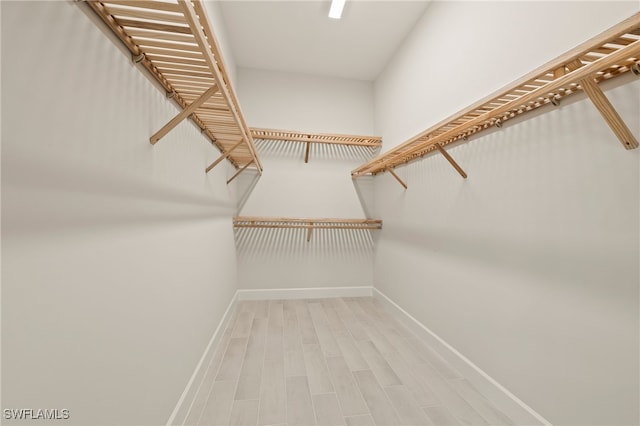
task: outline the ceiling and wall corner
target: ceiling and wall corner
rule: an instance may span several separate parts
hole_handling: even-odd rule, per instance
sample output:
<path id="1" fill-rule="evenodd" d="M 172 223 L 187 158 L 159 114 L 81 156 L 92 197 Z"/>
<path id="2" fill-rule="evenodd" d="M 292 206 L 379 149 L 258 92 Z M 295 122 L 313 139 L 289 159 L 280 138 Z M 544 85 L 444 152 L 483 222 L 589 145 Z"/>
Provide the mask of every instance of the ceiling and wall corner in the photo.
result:
<path id="1" fill-rule="evenodd" d="M 423 0 L 395 1 L 347 1 L 341 19 L 337 20 L 328 17 L 330 1 L 218 1 L 225 22 L 229 43 L 238 67 L 326 76 L 369 81 L 375 80 L 404 39 L 424 12 L 429 2 Z"/>
<path id="2" fill-rule="evenodd" d="M 292 63 L 286 60 L 277 67 L 270 57 L 268 63 L 238 61 L 237 93 L 248 123 L 255 127 L 297 130 L 306 132 L 373 135 L 373 83 L 367 79 L 346 77 L 344 73 L 326 73 L 336 53 L 323 46 L 327 28 L 333 31 L 331 19 L 327 17 L 328 3 L 310 2 L 294 2 L 276 3 L 252 2 L 246 4 L 224 3 L 225 18 L 229 7 L 233 16 L 237 8 L 243 11 L 237 18 L 258 22 L 259 28 L 249 27 L 240 31 L 246 23 L 231 20 L 227 26 L 239 32 L 251 57 L 270 56 L 281 41 L 275 41 L 274 31 L 286 32 L 292 43 L 312 43 L 312 47 L 298 57 L 291 56 L 301 53 L 284 45 L 283 53 L 303 67 L 283 70 Z M 245 216 L 320 218 L 366 218 L 349 172 L 355 166 L 370 158 L 376 151 L 370 148 L 317 144 L 310 145 L 308 164 L 304 162 L 305 143 L 256 141 L 258 152 L 266 168 L 258 182 L 248 182 L 251 193 L 238 214 Z M 238 249 L 238 286 L 242 289 L 265 289 L 298 287 L 317 288 L 340 286 L 373 286 L 373 239 L 370 231 L 336 230 L 316 230 L 307 242 L 306 230 L 236 229 Z M 282 21 L 268 21 L 276 14 L 281 19 L 296 13 L 301 14 L 293 27 Z M 323 32 L 312 32 L 313 20 L 322 20 Z M 231 46 L 238 42 L 230 30 Z M 348 22 L 333 22 L 333 25 L 348 25 Z M 354 58 L 355 51 L 346 55 Z"/>
<path id="3" fill-rule="evenodd" d="M 590 101 L 578 95 L 525 121 L 518 120 L 451 147 L 451 154 L 470 175 L 464 180 L 437 154 L 395 169 L 410 186 L 406 191 L 388 174 L 375 176 L 375 216 L 385 223 L 376 245 L 375 286 L 553 424 L 638 424 L 639 271 L 639 150 L 625 150 Z M 397 144 L 511 81 L 638 12 L 638 2 L 434 2 L 375 85 L 376 125 L 386 144 Z M 602 88 L 635 135 L 640 137 L 640 80 L 628 72 L 625 83 L 612 81 Z"/>
<path id="4" fill-rule="evenodd" d="M 456 1 L 449 5 L 447 1 L 434 1 L 391 59 L 390 63 L 374 82 L 375 114 L 376 133 L 384 138 L 383 152 L 398 145 L 455 112 L 461 110 L 631 15 L 638 7 L 638 1 L 566 1 L 548 2 L 526 1 Z M 576 19 L 572 18 L 561 21 L 555 16 L 575 16 L 582 8 L 594 12 Z M 497 19 L 492 19 L 490 25 L 477 20 L 485 15 L 485 10 L 492 10 Z M 529 22 L 549 22 L 548 28 L 529 29 Z M 512 54 L 506 43 L 507 37 L 513 37 L 517 52 Z M 402 114 L 396 114 L 397 105 L 402 105 Z M 428 94 L 424 89 L 429 86 Z"/>
<path id="5" fill-rule="evenodd" d="M 235 88 L 237 85 L 237 66 L 234 53 L 230 42 L 227 28 L 229 24 L 224 18 L 221 7 L 220 2 L 216 1 L 204 1 L 203 4 L 209 18 L 212 28 L 221 50 L 223 59 L 225 63 L 226 69 L 232 84 Z"/>
<path id="6" fill-rule="evenodd" d="M 308 245 L 303 232 L 246 236 L 238 264 L 256 257 L 272 274 L 238 277 L 231 217 L 235 211 L 234 188 L 224 183 L 234 168 L 228 163 L 205 176 L 201 169 L 219 155 L 193 124 L 185 122 L 153 149 L 146 139 L 177 110 L 86 17 L 74 2 L 2 2 L 3 75 L 2 150 L 2 272 L 3 404 L 15 407 L 68 407 L 76 424 L 164 423 L 239 283 L 248 287 L 263 279 L 271 287 L 288 272 L 289 261 L 301 260 L 285 285 L 353 285 L 373 283 L 445 339 L 552 420 L 561 423 L 638 423 L 638 152 L 620 148 L 591 105 L 576 101 L 526 123 L 483 136 L 485 142 L 456 146 L 456 156 L 469 170 L 470 180 L 462 181 L 441 158 L 429 157 L 398 171 L 411 185 L 406 192 L 388 176 L 368 177 L 366 192 L 379 195 L 375 211 L 385 222 L 374 263 L 373 238 L 341 232 L 315 234 Z M 261 49 L 283 40 L 294 42 L 293 59 L 260 53 L 264 65 L 250 65 L 282 77 L 291 72 L 313 81 L 339 79 L 370 87 L 342 113 L 343 124 L 366 129 L 374 120 L 348 111 L 371 97 L 371 86 L 405 36 L 426 8 L 427 2 L 350 2 L 340 22 L 327 19 L 328 2 L 292 3 L 289 16 L 278 25 L 265 25 L 259 12 L 266 2 L 207 3 L 233 83 L 237 60 L 241 73 L 249 67 L 233 49 L 236 32 L 246 46 Z M 441 40 L 419 39 L 399 60 L 376 93 L 389 94 L 394 85 L 414 101 L 388 96 L 374 96 L 384 136 L 432 123 L 433 117 L 463 100 L 431 95 L 462 80 L 484 94 L 486 81 L 471 71 L 489 63 L 484 51 L 474 48 L 483 23 L 491 23 L 493 43 L 484 45 L 510 59 L 522 55 L 522 46 L 506 43 L 497 29 L 505 21 L 538 43 L 536 32 L 558 25 L 543 51 L 558 47 L 554 42 L 574 43 L 560 25 L 568 22 L 592 34 L 616 13 L 624 17 L 638 2 L 602 2 L 587 2 L 528 2 L 530 9 L 549 11 L 535 21 L 516 21 L 508 2 L 489 2 L 493 7 L 468 17 L 469 44 L 459 43 L 458 10 L 468 3 L 440 2 L 437 16 L 429 18 L 442 24 Z M 331 211 L 322 170 L 339 171 L 352 157 L 336 159 L 331 150 L 312 152 L 311 164 L 303 164 L 300 147 L 286 145 L 296 167 L 315 177 L 313 190 L 299 191 L 297 201 L 314 200 L 327 211 L 359 214 L 356 196 Z M 439 41 L 447 42 L 461 67 L 443 67 L 445 79 L 424 79 L 422 57 Z M 638 134 L 639 80 L 607 91 Z M 309 34 L 316 28 L 294 14 L 313 9 L 336 32 L 337 60 Z M 371 13 L 352 44 L 345 23 L 370 6 Z M 288 104 L 290 124 L 310 125 L 299 102 Z M 340 100 L 313 114 L 331 124 L 335 107 L 348 105 Z M 233 23 L 231 16 L 254 6 L 247 22 Z M 283 202 L 279 195 L 262 200 L 263 206 Z M 269 256 L 274 247 L 284 255 L 274 264 Z M 347 163 L 341 189 L 351 186 Z M 345 282 L 331 277 L 347 271 Z"/>
<path id="7" fill-rule="evenodd" d="M 237 93 L 247 120 L 254 127 L 294 130 L 301 130 L 307 132 L 365 135 L 374 135 L 373 85 L 371 82 L 335 77 L 266 70 L 239 68 Z"/>
<path id="8" fill-rule="evenodd" d="M 204 167 L 219 155 L 193 122 L 184 121 L 153 147 L 148 137 L 176 114 L 178 110 L 118 45 L 118 41 L 105 36 L 98 20 L 83 2 L 59 1 L 30 2 L 2 1 L 1 7 L 2 71 L 2 408 L 67 408 L 71 418 L 61 423 L 80 425 L 117 424 L 165 424 L 236 290 L 236 253 L 231 221 L 236 205 L 225 181 L 235 168 L 227 161 L 205 176 Z M 46 421 L 9 419 L 3 414 L 2 424 L 51 423 Z"/>
<path id="9" fill-rule="evenodd" d="M 451 149 L 470 175 L 464 182 L 441 157 L 430 157 L 397 170 L 410 186 L 406 191 L 387 174 L 373 178 L 374 215 L 385 223 L 376 243 L 374 284 L 552 423 L 637 423 L 638 331 L 638 151 L 624 151 L 590 104 L 576 100 L 532 119 L 480 137 L 484 142 L 472 140 Z M 438 1 L 422 8 L 398 43 L 366 71 L 361 67 L 375 42 L 343 42 L 337 52 L 352 48 L 352 56 L 325 51 L 312 35 L 322 27 L 339 29 L 364 2 L 347 2 L 344 21 L 329 21 L 321 3 L 226 2 L 220 5 L 229 26 L 230 43 L 240 68 L 283 76 L 295 74 L 328 75 L 373 82 L 376 133 L 383 137 L 385 151 L 638 11 L 637 1 L 510 2 Z M 638 83 L 607 90 L 636 135 L 638 131 Z M 384 23 L 374 24 L 376 38 L 383 36 L 395 21 L 390 15 Z M 306 12 L 315 12 L 319 23 L 302 24 Z M 335 43 L 336 31 L 325 40 Z M 251 91 L 260 84 L 257 76 Z"/>

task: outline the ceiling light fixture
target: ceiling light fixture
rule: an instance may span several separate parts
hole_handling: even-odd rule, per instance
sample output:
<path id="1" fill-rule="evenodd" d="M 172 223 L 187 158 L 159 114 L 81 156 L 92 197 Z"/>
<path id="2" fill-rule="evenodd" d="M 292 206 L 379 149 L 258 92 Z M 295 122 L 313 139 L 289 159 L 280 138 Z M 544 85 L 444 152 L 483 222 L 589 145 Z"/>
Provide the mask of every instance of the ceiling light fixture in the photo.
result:
<path id="1" fill-rule="evenodd" d="M 329 18 L 336 19 L 340 19 L 342 14 L 342 13 L 345 3 L 346 0 L 332 0 L 332 1 L 329 13 Z"/>

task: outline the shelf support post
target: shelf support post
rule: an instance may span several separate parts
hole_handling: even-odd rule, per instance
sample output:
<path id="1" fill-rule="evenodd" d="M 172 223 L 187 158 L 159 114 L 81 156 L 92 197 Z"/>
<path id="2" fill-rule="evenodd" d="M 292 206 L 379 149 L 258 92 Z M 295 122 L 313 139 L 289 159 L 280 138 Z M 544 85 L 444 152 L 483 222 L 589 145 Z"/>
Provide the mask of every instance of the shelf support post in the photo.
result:
<path id="1" fill-rule="evenodd" d="M 216 93 L 219 89 L 217 84 L 214 84 L 187 107 L 185 108 L 158 131 L 150 137 L 150 142 L 153 146 L 157 142 L 197 109 Z"/>
<path id="2" fill-rule="evenodd" d="M 234 145 L 211 164 L 205 169 L 206 174 L 207 173 L 211 170 L 218 164 L 225 159 L 239 146 L 244 142 L 244 139 L 242 139 Z"/>
<path id="3" fill-rule="evenodd" d="M 254 162 L 253 158 L 251 161 L 237 171 L 227 182 L 228 185 L 231 181 L 232 181 L 238 176 Z"/>
<path id="4" fill-rule="evenodd" d="M 611 129 L 618 138 L 624 147 L 629 150 L 639 147 L 638 141 L 622 119 L 614 107 L 598 85 L 590 75 L 578 81 L 583 89 L 600 113 Z M 576 60 L 566 65 L 569 71 L 574 71 L 583 66 L 582 62 L 578 58 Z"/>
<path id="5" fill-rule="evenodd" d="M 406 189 L 408 188 L 406 183 L 390 168 L 387 169 L 394 178 Z"/>
<path id="6" fill-rule="evenodd" d="M 310 147 L 311 143 L 310 142 L 306 142 L 305 157 L 305 163 L 308 163 L 309 159 Z"/>
<path id="7" fill-rule="evenodd" d="M 235 123 L 238 127 L 242 136 L 246 141 L 259 173 L 262 174 L 262 166 L 255 152 L 251 135 L 238 109 L 239 108 L 232 86 L 229 90 L 226 85 L 224 75 L 217 63 L 222 63 L 222 58 L 215 58 L 212 52 L 211 47 L 215 46 L 217 51 L 217 43 L 213 34 L 208 27 L 205 31 L 198 17 L 203 21 L 205 26 L 209 27 L 207 19 L 207 15 L 202 8 L 202 4 L 198 2 L 196 4 L 200 13 L 197 13 L 194 5 L 191 0 L 178 0 L 178 3 L 183 12 L 189 26 L 193 31 L 193 35 L 198 45 L 204 54 L 204 58 L 210 70 L 214 74 L 215 81 L 220 82 L 221 86 L 220 91 L 228 106 Z"/>
<path id="8" fill-rule="evenodd" d="M 456 170 L 462 177 L 466 179 L 467 178 L 467 174 L 465 172 L 455 161 L 446 151 L 441 145 L 440 143 L 436 143 L 435 146 L 436 148 L 447 160 Z"/>

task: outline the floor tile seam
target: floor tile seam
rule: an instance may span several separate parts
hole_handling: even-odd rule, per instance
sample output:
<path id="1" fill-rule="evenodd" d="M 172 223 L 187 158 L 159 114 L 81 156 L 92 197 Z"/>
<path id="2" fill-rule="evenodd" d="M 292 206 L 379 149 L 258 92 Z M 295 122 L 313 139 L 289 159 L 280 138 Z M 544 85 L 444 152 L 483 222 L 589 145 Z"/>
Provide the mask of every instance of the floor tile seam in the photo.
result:
<path id="1" fill-rule="evenodd" d="M 377 383 L 380 387 L 382 391 L 384 396 L 392 408 L 398 419 L 402 424 L 402 417 L 398 409 L 393 402 L 389 396 L 385 388 L 382 384 L 380 380 L 373 369 L 370 370 Z M 400 378 L 397 373 L 389 363 L 385 357 L 383 352 L 376 345 L 374 341 L 370 339 L 371 343 L 394 374 L 400 382 L 400 384 L 396 386 L 406 386 Z M 356 302 L 365 315 L 367 316 L 372 323 L 371 326 L 376 327 L 377 320 L 371 316 L 372 315 L 361 305 L 360 300 Z M 406 363 L 406 359 L 405 359 L 396 351 L 395 351 L 398 356 Z"/>
<path id="2" fill-rule="evenodd" d="M 367 413 L 373 418 L 370 407 L 367 404 L 361 389 L 353 371 L 352 371 L 347 364 L 347 370 L 348 370 L 353 383 L 364 404 L 367 409 Z M 347 331 L 348 331 L 354 344 L 354 348 L 360 355 L 366 363 L 366 361 L 363 356 L 356 344 L 355 339 L 347 327 Z M 343 417 L 347 417 L 344 414 L 344 410 L 341 403 L 338 398 L 338 402 L 340 406 Z M 335 392 L 335 386 L 332 379 L 330 371 L 329 374 Z M 338 344 L 339 349 L 342 353 L 342 347 L 341 349 Z M 329 357 L 325 357 L 325 364 L 327 359 Z M 341 355 L 344 361 L 344 354 Z M 368 371 L 366 370 L 356 370 L 359 371 Z M 343 299 L 343 303 L 345 298 L 340 298 Z M 348 305 L 346 306 L 350 309 Z M 345 362 L 346 365 L 346 359 Z M 328 364 L 327 368 L 328 370 Z M 337 397 L 337 391 L 336 394 Z"/>
<path id="3" fill-rule="evenodd" d="M 260 373 L 261 379 L 260 388 L 258 392 L 258 409 L 256 423 L 259 426 L 260 426 L 260 414 L 262 406 L 262 390 L 264 386 L 263 374 L 265 370 L 266 356 L 267 342 L 269 334 L 269 330 L 268 326 L 270 317 L 270 310 L 267 305 L 267 316 L 266 321 L 267 321 L 265 333 L 265 346 L 263 355 L 262 360 L 261 375 Z M 286 400 L 286 378 L 285 380 L 285 402 Z M 286 415 L 286 406 L 285 408 L 285 417 Z M 262 426 L 268 426 L 267 424 Z M 278 424 L 277 422 L 273 425 Z M 284 371 L 284 365 L 283 368 Z"/>
<path id="4" fill-rule="evenodd" d="M 224 345 L 224 350 L 222 351 L 223 347 L 219 347 L 214 353 L 210 362 L 209 369 L 220 349 L 222 352 L 222 356 L 220 359 L 215 372 L 214 378 L 208 391 L 204 403 L 197 420 L 195 424 L 199 425 L 212 393 L 216 380 L 218 374 L 222 365 L 222 361 L 226 352 L 231 341 L 231 330 L 227 338 L 223 337 L 223 339 L 226 339 L 226 345 Z M 238 308 L 237 303 L 232 314 L 232 319 L 223 332 L 223 336 L 228 330 L 234 326 L 237 319 Z"/>
<path id="5" fill-rule="evenodd" d="M 235 384 L 233 392 L 233 396 L 231 402 L 231 406 L 229 412 L 229 418 L 226 420 L 228 424 L 230 422 L 231 416 L 233 409 L 233 405 L 235 401 L 235 396 L 237 392 L 239 386 L 241 374 L 245 363 L 246 353 L 248 349 L 248 343 L 249 343 L 251 327 L 249 330 L 249 336 L 247 337 L 242 356 L 242 361 L 240 367 L 238 371 L 238 376 L 236 380 L 235 379 Z M 252 321 L 253 323 L 253 318 Z"/>
<path id="6" fill-rule="evenodd" d="M 312 402 L 316 424 L 318 424 L 318 417 L 316 408 L 315 403 L 313 400 L 313 396 L 323 394 L 328 394 L 335 393 L 338 401 L 339 406 L 343 418 L 344 416 L 344 412 L 339 400 L 338 400 L 336 390 L 335 392 L 336 387 L 327 363 L 327 358 L 324 353 L 322 349 L 322 345 L 320 343 L 320 339 L 318 339 L 318 346 L 322 355 L 322 361 L 326 369 L 327 374 L 333 390 L 333 392 L 324 392 L 316 394 L 312 394 Z M 314 322 L 310 312 L 309 311 L 309 315 L 317 338 L 317 332 L 315 322 Z M 310 302 L 304 302 L 307 304 Z M 306 362 L 305 367 L 306 369 Z M 308 305 L 307 308 L 308 311 Z"/>
<path id="7" fill-rule="evenodd" d="M 458 379 L 449 379 L 444 376 L 433 364 L 427 361 L 419 364 L 429 365 L 432 368 L 434 372 L 444 383 L 447 387 L 450 392 L 452 392 L 466 404 L 470 407 L 471 411 L 478 415 L 482 419 L 486 422 L 487 425 L 491 423 L 481 415 L 457 390 L 450 382 L 450 380 L 460 380 Z M 444 408 L 447 408 L 447 404 L 443 400 L 438 394 L 438 393 L 434 391 L 425 380 L 424 384 L 431 389 L 435 396 L 441 401 Z M 462 418 L 453 411 L 448 409 L 451 415 L 462 424 L 465 422 Z"/>

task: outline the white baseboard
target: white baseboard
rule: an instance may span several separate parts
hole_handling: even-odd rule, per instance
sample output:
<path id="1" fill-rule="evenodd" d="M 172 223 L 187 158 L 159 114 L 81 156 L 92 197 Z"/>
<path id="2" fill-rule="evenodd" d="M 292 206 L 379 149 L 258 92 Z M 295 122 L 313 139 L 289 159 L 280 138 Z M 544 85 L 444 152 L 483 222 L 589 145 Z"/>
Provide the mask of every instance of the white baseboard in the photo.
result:
<path id="1" fill-rule="evenodd" d="M 373 287 L 369 286 L 354 286 L 352 287 L 335 287 L 295 288 L 267 289 L 241 289 L 237 291 L 238 300 L 274 300 L 297 299 L 310 299 L 340 297 L 371 297 L 373 294 Z"/>
<path id="2" fill-rule="evenodd" d="M 208 367 L 215 350 L 218 346 L 231 317 L 231 314 L 238 298 L 238 292 L 236 291 L 211 338 L 192 375 L 167 422 L 167 426 L 179 425 L 183 424 L 188 414 L 196 395 L 197 395 L 203 380 L 206 375 Z"/>
<path id="3" fill-rule="evenodd" d="M 550 425 L 552 424 L 526 404 L 423 324 L 399 306 L 379 290 L 369 286 L 360 286 L 356 287 L 297 288 L 287 289 L 242 289 L 236 291 L 208 344 L 168 421 L 167 426 L 183 424 L 204 378 L 211 359 L 227 325 L 236 302 L 240 300 L 268 300 L 307 299 L 341 297 L 374 297 L 383 302 L 394 315 L 421 339 L 425 341 L 450 363 L 484 395 L 494 403 L 517 424 L 531 425 L 535 424 Z"/>
<path id="4" fill-rule="evenodd" d="M 486 397 L 493 402 L 518 425 L 551 425 L 551 423 L 508 390 L 444 340 L 394 302 L 382 292 L 374 288 L 373 296 L 384 303 L 389 310 L 403 323 L 420 338 L 427 343 L 453 366 Z"/>

